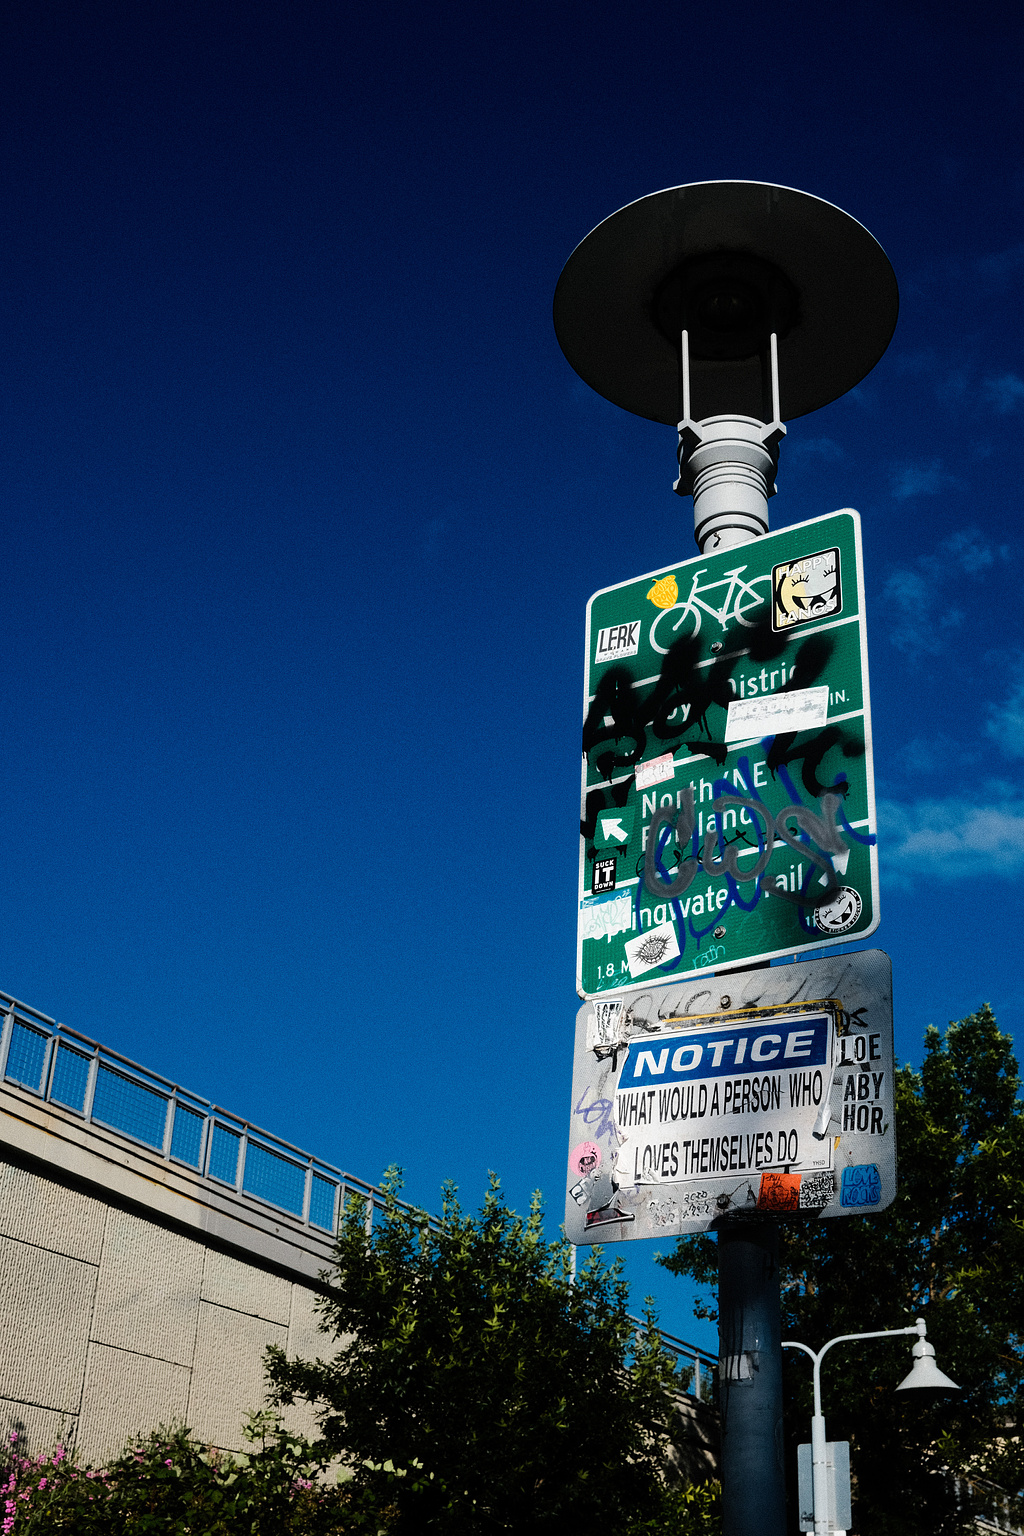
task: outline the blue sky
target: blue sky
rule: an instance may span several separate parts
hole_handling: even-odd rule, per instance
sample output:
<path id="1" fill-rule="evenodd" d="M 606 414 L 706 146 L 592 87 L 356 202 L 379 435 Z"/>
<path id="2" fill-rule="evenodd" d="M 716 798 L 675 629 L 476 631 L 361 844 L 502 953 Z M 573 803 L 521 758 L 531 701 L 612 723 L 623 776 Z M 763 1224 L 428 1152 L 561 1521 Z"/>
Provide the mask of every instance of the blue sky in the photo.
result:
<path id="1" fill-rule="evenodd" d="M 898 1054 L 918 1061 L 923 1031 L 990 1000 L 1005 1028 L 1024 1025 L 1017 941 L 1024 856 L 1024 636 L 1020 625 L 1024 538 L 1018 465 L 1024 394 L 1019 293 L 1024 270 L 1021 27 L 1015 8 L 869 4 L 827 14 L 818 6 L 463 5 L 41 4 L 8 12 L 1 51 L 2 191 L 3 801 L 0 987 L 364 1178 L 401 1162 L 411 1198 L 432 1206 L 449 1175 L 475 1204 L 493 1166 L 518 1207 L 539 1184 L 560 1220 L 573 1031 L 580 707 L 585 601 L 595 589 L 693 555 L 690 504 L 673 497 L 674 433 L 610 407 L 572 374 L 551 332 L 550 299 L 564 259 L 591 227 L 622 204 L 663 186 L 718 177 L 775 180 L 832 200 L 867 225 L 889 253 L 901 285 L 901 319 L 888 354 L 857 391 L 789 427 L 771 512 L 773 528 L 852 505 L 863 515 L 883 903 L 877 943 L 894 957 Z M 655 1291 L 665 1327 L 714 1344 L 691 1319 L 689 1292 L 626 1244 L 635 1297 Z"/>

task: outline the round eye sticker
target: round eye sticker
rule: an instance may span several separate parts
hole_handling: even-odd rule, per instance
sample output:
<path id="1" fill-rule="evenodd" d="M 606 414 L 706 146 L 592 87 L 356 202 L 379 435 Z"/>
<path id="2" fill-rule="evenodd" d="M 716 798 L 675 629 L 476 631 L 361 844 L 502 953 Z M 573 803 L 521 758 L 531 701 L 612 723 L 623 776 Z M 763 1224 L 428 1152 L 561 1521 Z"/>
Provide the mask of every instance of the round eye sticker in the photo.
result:
<path id="1" fill-rule="evenodd" d="M 601 1152 L 595 1142 L 587 1141 L 576 1146 L 569 1155 L 569 1165 L 572 1172 L 578 1177 L 582 1178 L 597 1171 L 601 1162 Z"/>
<path id="2" fill-rule="evenodd" d="M 814 925 L 822 932 L 828 935 L 833 935 L 843 933 L 854 927 L 860 917 L 863 907 L 862 899 L 857 891 L 848 886 L 842 886 L 833 900 L 814 909 Z"/>

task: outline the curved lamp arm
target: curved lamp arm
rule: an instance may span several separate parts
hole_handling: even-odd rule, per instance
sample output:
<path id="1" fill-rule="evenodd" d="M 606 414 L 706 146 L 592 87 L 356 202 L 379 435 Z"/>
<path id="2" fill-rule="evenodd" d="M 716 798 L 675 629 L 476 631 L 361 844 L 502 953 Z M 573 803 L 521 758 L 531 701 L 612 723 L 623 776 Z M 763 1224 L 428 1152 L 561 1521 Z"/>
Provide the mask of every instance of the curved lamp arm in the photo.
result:
<path id="1" fill-rule="evenodd" d="M 926 1322 L 919 1318 L 913 1326 L 900 1329 L 875 1331 L 837 1336 L 829 1341 L 816 1353 L 807 1346 L 796 1341 L 783 1341 L 781 1348 L 791 1347 L 800 1349 L 808 1355 L 814 1363 L 813 1379 L 814 1393 L 814 1410 L 815 1416 L 821 1417 L 820 1369 L 823 1356 L 837 1343 L 867 1339 L 915 1334 L 921 1339 L 926 1338 Z"/>

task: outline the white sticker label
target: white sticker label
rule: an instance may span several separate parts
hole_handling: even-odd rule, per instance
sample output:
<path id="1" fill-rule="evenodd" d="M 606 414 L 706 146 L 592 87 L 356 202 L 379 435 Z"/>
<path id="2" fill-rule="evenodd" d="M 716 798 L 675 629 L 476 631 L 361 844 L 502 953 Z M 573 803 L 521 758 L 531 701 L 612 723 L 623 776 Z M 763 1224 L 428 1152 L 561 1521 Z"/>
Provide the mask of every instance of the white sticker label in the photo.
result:
<path id="1" fill-rule="evenodd" d="M 606 628 L 599 630 L 595 658 L 595 664 L 636 656 L 638 652 L 642 622 L 638 621 Z"/>
<path id="2" fill-rule="evenodd" d="M 592 1006 L 593 1012 L 588 1016 L 587 1027 L 587 1049 L 615 1045 L 621 1037 L 621 1025 L 622 1005 L 621 1001 L 596 1001 Z"/>
<path id="3" fill-rule="evenodd" d="M 633 927 L 632 895 L 628 889 L 609 898 L 601 896 L 584 900 L 581 904 L 580 933 L 583 939 L 604 939 L 609 942 L 616 935 Z"/>
<path id="4" fill-rule="evenodd" d="M 672 753 L 667 753 L 637 766 L 635 773 L 635 786 L 638 791 L 673 778 L 675 766 Z"/>
<path id="5" fill-rule="evenodd" d="M 670 922 L 650 929 L 625 943 L 624 948 L 631 976 L 636 977 L 656 967 L 670 962 L 679 956 L 680 950 L 674 925 Z"/>
<path id="6" fill-rule="evenodd" d="M 829 700 L 829 687 L 825 685 L 748 699 L 734 700 L 729 703 L 725 738 L 727 742 L 759 736 L 819 728 L 827 723 Z"/>

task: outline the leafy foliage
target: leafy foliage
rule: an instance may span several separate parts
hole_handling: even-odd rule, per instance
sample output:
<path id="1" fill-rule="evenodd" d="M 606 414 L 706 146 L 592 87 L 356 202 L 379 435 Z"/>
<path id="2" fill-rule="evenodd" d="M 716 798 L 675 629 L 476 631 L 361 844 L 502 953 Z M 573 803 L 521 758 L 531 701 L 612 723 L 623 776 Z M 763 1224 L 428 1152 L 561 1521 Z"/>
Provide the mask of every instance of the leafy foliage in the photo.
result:
<path id="1" fill-rule="evenodd" d="M 51 1454 L 32 1458 L 19 1453 L 13 1435 L 5 1478 L 0 1493 L 5 1515 L 0 1525 L 3 1536 L 38 1536 L 55 1531 L 82 1536 L 244 1536 L 383 1536 L 392 1527 L 395 1513 L 385 1479 L 374 1499 L 348 1485 L 330 1486 L 319 1479 L 323 1460 L 309 1444 L 283 1431 L 277 1413 L 253 1414 L 246 1434 L 254 1448 L 249 1455 L 234 1456 L 199 1446 L 184 1428 L 159 1429 L 145 1440 L 130 1445 L 120 1457 L 99 1469 L 83 1466 L 59 1444 Z"/>
<path id="2" fill-rule="evenodd" d="M 657 1514 L 649 1520 L 633 1523 L 628 1529 L 631 1536 L 722 1536 L 721 1495 L 721 1484 L 717 1480 L 684 1486 L 668 1487 L 663 1490 L 663 1503 Z"/>
<path id="3" fill-rule="evenodd" d="M 947 1536 L 972 1529 L 973 1512 L 987 1503 L 986 1481 L 998 1484 L 1017 1500 L 1024 1489 L 1024 1451 L 1019 1434 L 1024 1406 L 1024 1314 L 1020 1278 L 1024 1268 L 1024 1108 L 1012 1045 L 987 1006 L 945 1030 L 928 1029 L 922 1072 L 901 1068 L 895 1082 L 900 1191 L 893 1205 L 875 1216 L 781 1226 L 783 1334 L 817 1348 L 838 1334 L 903 1327 L 924 1316 L 940 1368 L 965 1389 L 957 1398 L 928 1402 L 923 1393 L 892 1394 L 911 1366 L 910 1339 L 837 1346 L 822 1363 L 823 1403 L 829 1439 L 850 1439 L 854 1479 L 854 1529 L 864 1536 Z M 784 1351 L 791 1495 L 795 1495 L 795 1443 L 808 1440 L 812 1400 L 809 1362 L 795 1351 Z M 718 1275 L 715 1242 L 704 1236 L 678 1239 L 675 1251 L 660 1260 L 670 1270 L 708 1287 Z M 715 1317 L 713 1301 L 698 1303 L 698 1315 Z"/>
<path id="4" fill-rule="evenodd" d="M 330 1361 L 288 1361 L 280 1350 L 270 1350 L 268 1372 L 279 1404 L 298 1396 L 316 1402 L 325 1450 L 346 1460 L 357 1488 L 373 1489 L 385 1456 L 422 1471 L 395 1491 L 399 1532 L 464 1534 L 582 1530 L 592 1521 L 624 1531 L 671 1530 L 668 1500 L 684 1507 L 661 1480 L 672 1426 L 672 1367 L 650 1318 L 639 1334 L 627 1314 L 627 1287 L 595 1252 L 572 1285 L 566 1244 L 544 1242 L 539 1196 L 525 1222 L 507 1208 L 494 1177 L 479 1215 L 464 1214 L 452 1186 L 446 1186 L 442 1218 L 433 1224 L 408 1212 L 399 1201 L 400 1175 L 393 1169 L 385 1176 L 386 1207 L 371 1237 L 366 1234 L 362 1202 L 351 1201 L 339 1235 L 329 1291 L 321 1303 L 322 1326 L 341 1343 Z M 705 1511 L 691 1500 L 693 1518 Z"/>

